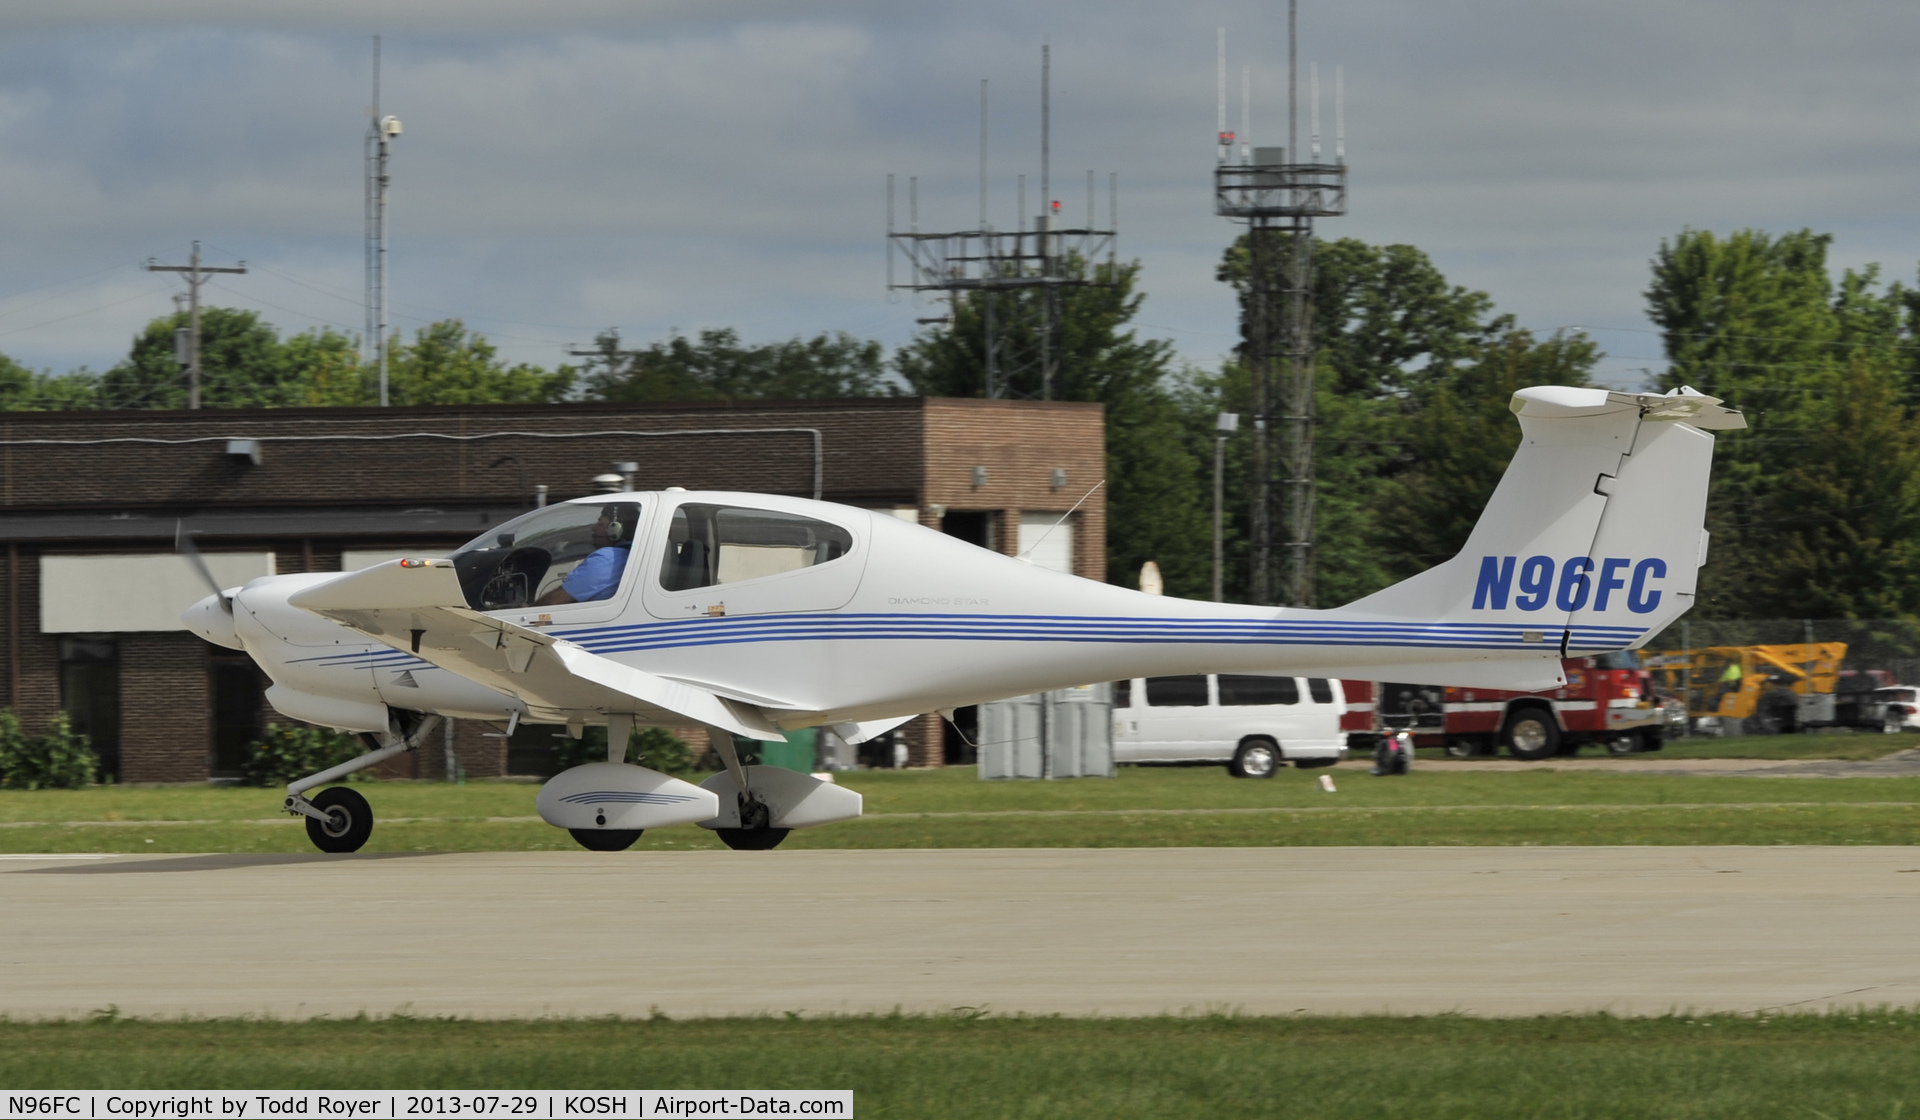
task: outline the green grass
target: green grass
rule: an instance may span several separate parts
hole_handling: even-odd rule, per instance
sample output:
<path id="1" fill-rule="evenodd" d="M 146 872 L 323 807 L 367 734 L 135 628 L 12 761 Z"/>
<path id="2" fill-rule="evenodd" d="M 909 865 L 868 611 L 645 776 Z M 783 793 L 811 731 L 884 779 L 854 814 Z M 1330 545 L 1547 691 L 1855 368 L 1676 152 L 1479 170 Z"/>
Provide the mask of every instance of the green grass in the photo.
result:
<path id="1" fill-rule="evenodd" d="M 1920 1101 L 1920 1014 L 1904 1011 L 1778 1016 L 1552 1017 L 1494 1020 L 1450 1016 L 1395 1018 L 1257 1018 L 1222 1014 L 1132 1019 L 1005 1018 L 964 1012 L 946 1016 L 800 1019 L 445 1021 L 403 1019 L 287 1022 L 245 1020 L 0 1023 L 0 1082 L 11 1088 L 346 1089 L 851 1088 L 858 1117 L 964 1118 L 1415 1117 L 1695 1118 L 1879 1118 L 1911 1116 Z"/>
<path id="2" fill-rule="evenodd" d="M 1816 760 L 1822 759 L 1871 760 L 1920 746 L 1920 735 L 1910 734 L 1851 733 L 1833 734 L 1671 739 L 1657 754 L 1636 757 L 1661 758 L 1730 758 Z M 1598 754 L 1595 749 L 1586 754 Z"/>
<path id="3" fill-rule="evenodd" d="M 969 767 L 932 771 L 866 771 L 842 776 L 843 783 L 865 795 L 866 818 L 797 833 L 786 843 L 795 848 L 1565 844 L 1904 844 L 1920 842 L 1920 777 L 1836 779 L 1688 776 L 1584 770 L 1490 772 L 1421 763 L 1410 776 L 1378 779 L 1356 770 L 1283 771 L 1266 782 L 1233 780 L 1218 768 L 1122 768 L 1115 778 L 1052 782 L 980 782 Z M 269 790 L 181 786 L 0 793 L 0 852 L 298 852 L 311 850 L 300 823 L 278 813 L 279 795 Z M 358 783 L 378 816 L 369 851 L 564 850 L 574 846 L 568 835 L 535 820 L 535 785 L 520 783 Z M 641 850 L 717 847 L 712 835 L 695 827 L 649 831 Z M 1317 779 L 1331 773 L 1338 792 L 1323 792 Z"/>

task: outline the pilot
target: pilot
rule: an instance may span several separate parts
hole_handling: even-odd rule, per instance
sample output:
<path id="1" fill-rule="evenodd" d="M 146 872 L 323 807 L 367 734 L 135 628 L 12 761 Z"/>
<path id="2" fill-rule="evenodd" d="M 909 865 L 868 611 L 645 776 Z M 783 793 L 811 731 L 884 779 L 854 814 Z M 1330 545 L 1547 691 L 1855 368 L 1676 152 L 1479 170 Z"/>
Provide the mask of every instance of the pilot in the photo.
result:
<path id="1" fill-rule="evenodd" d="M 611 597 L 617 588 L 631 554 L 632 535 L 638 519 L 639 506 L 630 504 L 604 505 L 590 532 L 595 549 L 570 572 L 559 585 L 538 599 L 536 605 L 554 605 L 597 601 Z"/>

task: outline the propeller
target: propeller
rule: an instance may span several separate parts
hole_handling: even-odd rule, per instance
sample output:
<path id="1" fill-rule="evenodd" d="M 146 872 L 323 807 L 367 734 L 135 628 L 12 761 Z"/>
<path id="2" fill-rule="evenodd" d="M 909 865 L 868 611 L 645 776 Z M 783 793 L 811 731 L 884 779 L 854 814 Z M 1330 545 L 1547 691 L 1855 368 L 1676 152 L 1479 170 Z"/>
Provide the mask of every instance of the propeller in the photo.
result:
<path id="1" fill-rule="evenodd" d="M 184 520 L 176 520 L 176 552 L 186 557 L 198 574 L 219 600 L 224 610 L 229 614 L 233 614 L 233 604 L 232 599 L 211 572 L 201 554 L 191 540 L 191 535 L 184 528 Z"/>

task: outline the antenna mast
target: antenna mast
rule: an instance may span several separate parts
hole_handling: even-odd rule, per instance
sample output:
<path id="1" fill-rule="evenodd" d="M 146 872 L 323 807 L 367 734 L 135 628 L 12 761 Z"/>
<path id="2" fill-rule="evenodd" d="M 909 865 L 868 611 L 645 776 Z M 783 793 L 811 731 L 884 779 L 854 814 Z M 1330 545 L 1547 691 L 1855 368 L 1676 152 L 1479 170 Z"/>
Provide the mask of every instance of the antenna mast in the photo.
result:
<path id="1" fill-rule="evenodd" d="M 387 192 L 390 181 L 388 165 L 392 140 L 402 133 L 399 118 L 380 114 L 380 75 L 381 49 L 380 36 L 373 36 L 372 102 L 365 146 L 366 182 L 366 237 L 365 260 L 366 290 L 366 337 L 363 341 L 363 358 L 378 367 L 378 405 L 389 406 L 388 286 L 387 279 Z"/>
<path id="2" fill-rule="evenodd" d="M 1311 302 L 1314 219 L 1344 215 L 1347 207 L 1342 73 L 1336 70 L 1336 163 L 1321 163 L 1316 63 L 1312 74 L 1311 156 L 1300 162 L 1297 144 L 1297 0 L 1288 0 L 1288 147 L 1251 147 L 1243 135 L 1241 163 L 1215 168 L 1216 214 L 1247 223 L 1242 356 L 1249 371 L 1252 391 L 1249 463 L 1253 481 L 1249 512 L 1250 563 L 1248 596 L 1255 604 L 1283 603 L 1310 607 L 1314 596 L 1314 389 Z M 1243 67 L 1243 133 L 1250 131 L 1250 69 Z"/>
<path id="3" fill-rule="evenodd" d="M 1100 256 L 1105 255 L 1108 276 L 1116 274 L 1117 175 L 1110 175 L 1107 229 L 1096 227 L 1097 179 L 1088 171 L 1086 228 L 1064 228 L 1060 204 L 1051 195 L 1050 45 L 1043 44 L 1041 62 L 1040 213 L 1027 212 L 1027 175 L 1016 174 L 1016 220 L 1008 231 L 996 230 L 989 218 L 988 177 L 988 81 L 980 86 L 979 228 L 957 232 L 921 232 L 917 222 L 916 180 L 909 178 L 911 226 L 904 233 L 895 228 L 889 201 L 888 247 L 888 289 L 945 293 L 954 308 L 949 318 L 931 321 L 958 327 L 964 306 L 978 311 L 983 375 L 982 395 L 990 399 L 1019 397 L 1052 399 L 1064 395 L 1061 288 L 1112 284 L 1100 274 Z M 1068 276 L 1062 264 L 1072 259 L 1081 263 L 1086 273 Z M 906 276 L 896 278 L 895 253 L 906 266 Z M 1007 302 L 1002 295 L 1017 296 L 1029 289 L 1032 296 Z M 1223 148 L 1232 138 L 1222 131 Z"/>

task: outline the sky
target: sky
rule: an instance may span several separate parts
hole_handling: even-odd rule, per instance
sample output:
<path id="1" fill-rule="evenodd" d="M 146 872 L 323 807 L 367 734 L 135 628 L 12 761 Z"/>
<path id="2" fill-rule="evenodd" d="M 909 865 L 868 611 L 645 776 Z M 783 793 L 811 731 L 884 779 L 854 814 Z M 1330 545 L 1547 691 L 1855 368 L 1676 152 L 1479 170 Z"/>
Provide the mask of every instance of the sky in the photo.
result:
<path id="1" fill-rule="evenodd" d="M 1237 305 L 1213 269 L 1237 228 L 1212 213 L 1217 28 L 1226 28 L 1236 128 L 1240 68 L 1251 69 L 1253 142 L 1286 142 L 1286 6 L 1277 2 L 980 0 L 965 5 L 847 0 L 329 0 L 11 0 L 0 8 L 0 351 L 35 369 L 108 368 L 184 285 L 144 263 L 182 264 L 197 239 L 208 263 L 250 268 L 206 283 L 208 302 L 257 310 L 285 332 L 330 326 L 357 333 L 363 322 L 363 141 L 370 111 L 371 36 L 383 36 L 382 110 L 404 122 L 390 164 L 390 294 L 396 330 L 457 315 L 515 360 L 550 366 L 609 327 L 633 343 L 723 326 L 759 343 L 841 329 L 898 346 L 933 309 L 885 288 L 886 175 L 918 177 L 921 227 L 961 229 L 977 224 L 980 80 L 990 82 L 989 216 L 1001 228 L 1017 221 L 1015 176 L 1027 174 L 1029 210 L 1039 210 L 1040 46 L 1052 49 L 1052 191 L 1070 220 L 1084 215 L 1086 171 L 1118 174 L 1120 253 L 1143 264 L 1140 333 L 1169 340 L 1184 361 L 1211 367 L 1235 344 Z M 1912 283 L 1920 253 L 1920 82 L 1920 6 L 1905 0 L 1789 4 L 1774 0 L 1614 0 L 1606 5 L 1507 0 L 1301 0 L 1299 18 L 1300 138 L 1310 133 L 1308 63 L 1318 63 L 1330 150 L 1334 66 L 1343 71 L 1351 212 L 1319 224 L 1320 235 L 1420 246 L 1449 275 L 1537 331 L 1586 328 L 1606 352 L 1602 380 L 1632 386 L 1662 362 L 1641 294 L 1660 241 L 1685 229 L 1831 232 L 1835 268 L 1881 263 L 1886 277 Z"/>

